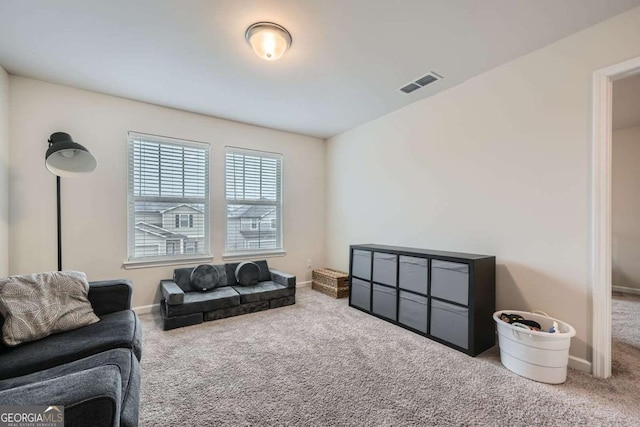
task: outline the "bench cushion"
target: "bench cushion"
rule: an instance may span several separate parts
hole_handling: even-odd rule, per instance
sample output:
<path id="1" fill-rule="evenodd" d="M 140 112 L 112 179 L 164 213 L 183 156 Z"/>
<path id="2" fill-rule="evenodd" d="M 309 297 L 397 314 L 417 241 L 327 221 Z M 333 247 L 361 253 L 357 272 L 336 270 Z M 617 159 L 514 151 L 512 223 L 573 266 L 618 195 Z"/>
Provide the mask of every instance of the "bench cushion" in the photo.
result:
<path id="1" fill-rule="evenodd" d="M 264 282 L 260 282 L 252 286 L 235 286 L 233 287 L 240 296 L 240 304 L 262 301 L 267 301 L 273 299 L 286 297 L 291 295 L 291 290 L 287 288 L 287 287 L 272 281 L 268 281 Z"/>
<path id="2" fill-rule="evenodd" d="M 238 283 L 236 279 L 235 274 L 236 269 L 239 264 L 240 263 L 227 263 L 223 265 L 223 266 L 225 270 L 225 277 L 227 286 L 233 286 L 238 285 Z"/>
<path id="3" fill-rule="evenodd" d="M 139 360 L 141 356 L 141 331 L 139 321 L 135 313 L 131 309 L 102 316 L 100 322 L 64 333 L 51 335 L 45 338 L 15 347 L 5 348 L 0 352 L 0 379 L 10 378 L 28 374 L 57 366 L 115 348 L 126 348 L 132 350 Z"/>
<path id="4" fill-rule="evenodd" d="M 166 305 L 165 301 L 161 301 L 160 306 L 161 315 L 163 320 L 163 330 L 169 330 L 177 328 L 199 324 L 203 323 L 203 313 L 195 313 L 184 315 L 176 315 L 169 317 L 166 313 Z"/>
<path id="5" fill-rule="evenodd" d="M 183 304 L 184 300 L 184 292 L 175 282 L 168 280 L 161 280 L 161 290 L 162 296 L 166 303 L 170 305 L 178 305 Z"/>
<path id="6" fill-rule="evenodd" d="M 196 291 L 196 289 L 191 286 L 191 273 L 194 268 L 190 267 L 186 268 L 180 268 L 174 269 L 174 273 L 173 282 L 177 284 L 184 292 Z"/>
<path id="7" fill-rule="evenodd" d="M 204 292 L 185 292 L 182 305 L 173 305 L 165 304 L 166 316 L 180 316 L 195 313 L 201 313 L 227 307 L 236 306 L 240 304 L 240 299 L 238 293 L 231 287 L 226 286 L 214 289 L 215 290 Z"/>
<path id="8" fill-rule="evenodd" d="M 260 261 L 255 261 L 255 262 L 258 266 L 260 270 L 259 282 L 268 281 L 272 280 L 271 279 L 271 275 L 268 264 L 266 260 L 258 260 Z"/>

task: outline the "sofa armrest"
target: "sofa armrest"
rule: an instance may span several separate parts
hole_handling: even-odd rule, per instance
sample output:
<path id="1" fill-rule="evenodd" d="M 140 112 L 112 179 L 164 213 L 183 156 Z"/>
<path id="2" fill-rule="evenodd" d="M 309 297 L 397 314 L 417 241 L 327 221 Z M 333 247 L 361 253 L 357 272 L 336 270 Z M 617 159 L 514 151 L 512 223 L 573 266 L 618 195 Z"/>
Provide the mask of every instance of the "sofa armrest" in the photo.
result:
<path id="1" fill-rule="evenodd" d="M 168 305 L 179 305 L 183 304 L 184 300 L 184 291 L 174 282 L 170 280 L 161 280 L 160 284 L 162 296 Z"/>
<path id="2" fill-rule="evenodd" d="M 64 412 L 65 426 L 85 426 L 90 418 L 92 426 L 101 427 L 113 427 L 120 426 L 120 416 L 122 395 L 120 370 L 115 366 L 109 365 L 94 368 L 54 378 L 0 391 L 0 404 L 16 406 L 21 405 L 48 405 L 64 406 Z"/>
<path id="3" fill-rule="evenodd" d="M 89 282 L 89 292 L 88 297 L 96 315 L 98 316 L 124 310 L 131 309 L 131 299 L 133 291 L 132 283 L 128 280 L 124 279 L 117 280 L 99 281 Z"/>
<path id="4" fill-rule="evenodd" d="M 271 280 L 275 282 L 283 285 L 289 288 L 296 288 L 296 276 L 279 271 L 280 270 L 270 269 L 271 276 Z"/>

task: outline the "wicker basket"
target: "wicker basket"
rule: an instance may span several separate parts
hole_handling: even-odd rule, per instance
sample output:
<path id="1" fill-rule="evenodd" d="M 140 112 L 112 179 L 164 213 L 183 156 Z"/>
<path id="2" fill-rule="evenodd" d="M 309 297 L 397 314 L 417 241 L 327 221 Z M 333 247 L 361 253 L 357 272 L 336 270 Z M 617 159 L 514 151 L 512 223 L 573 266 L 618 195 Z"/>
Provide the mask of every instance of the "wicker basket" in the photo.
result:
<path id="1" fill-rule="evenodd" d="M 312 289 L 335 298 L 341 298 L 349 296 L 349 287 L 348 274 L 337 270 L 326 268 L 313 270 L 312 275 Z"/>

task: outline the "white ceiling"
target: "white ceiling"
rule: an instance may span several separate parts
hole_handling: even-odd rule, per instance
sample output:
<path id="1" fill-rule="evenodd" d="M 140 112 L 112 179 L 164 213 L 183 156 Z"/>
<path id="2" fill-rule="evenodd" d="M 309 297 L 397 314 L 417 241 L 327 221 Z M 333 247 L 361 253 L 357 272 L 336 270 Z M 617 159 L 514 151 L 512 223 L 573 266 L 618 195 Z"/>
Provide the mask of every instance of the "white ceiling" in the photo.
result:
<path id="1" fill-rule="evenodd" d="M 613 82 L 613 115 L 612 126 L 614 130 L 636 127 L 640 127 L 640 74 L 619 80 Z"/>
<path id="2" fill-rule="evenodd" d="M 226 0 L 0 0 L 0 65 L 10 73 L 243 122 L 327 138 L 433 94 L 593 24 L 640 5 L 639 0 Z M 280 61 L 268 62 L 256 57 L 244 40 L 244 30 L 255 21 L 274 21 L 286 27 L 293 36 L 293 46 Z M 445 77 L 441 81 L 407 96 L 396 89 L 431 70 Z"/>

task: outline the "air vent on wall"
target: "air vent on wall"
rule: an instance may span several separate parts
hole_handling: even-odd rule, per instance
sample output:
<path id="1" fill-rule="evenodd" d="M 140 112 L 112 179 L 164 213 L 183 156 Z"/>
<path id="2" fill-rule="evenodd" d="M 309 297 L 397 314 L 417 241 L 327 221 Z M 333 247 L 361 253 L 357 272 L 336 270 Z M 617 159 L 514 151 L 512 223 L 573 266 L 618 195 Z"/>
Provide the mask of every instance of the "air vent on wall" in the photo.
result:
<path id="1" fill-rule="evenodd" d="M 443 78 L 439 75 L 431 71 L 431 72 L 404 86 L 399 89 L 402 93 L 408 94 L 437 81 Z"/>

